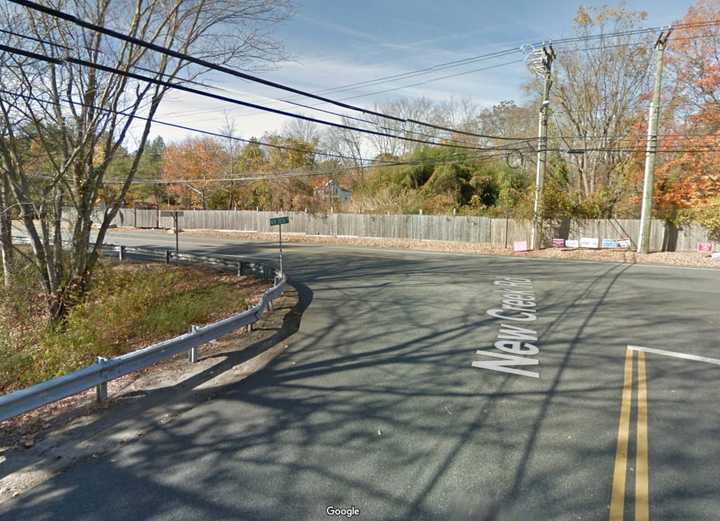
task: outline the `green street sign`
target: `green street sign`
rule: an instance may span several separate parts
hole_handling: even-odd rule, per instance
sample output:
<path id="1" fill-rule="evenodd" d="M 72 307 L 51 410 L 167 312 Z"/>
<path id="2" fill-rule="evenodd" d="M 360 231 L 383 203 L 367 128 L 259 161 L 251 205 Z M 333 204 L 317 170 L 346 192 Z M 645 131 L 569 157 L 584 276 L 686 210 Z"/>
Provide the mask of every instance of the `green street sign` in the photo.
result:
<path id="1" fill-rule="evenodd" d="M 284 224 L 288 224 L 289 223 L 289 219 L 290 218 L 287 216 L 282 217 L 270 218 L 270 225 L 272 226 Z"/>

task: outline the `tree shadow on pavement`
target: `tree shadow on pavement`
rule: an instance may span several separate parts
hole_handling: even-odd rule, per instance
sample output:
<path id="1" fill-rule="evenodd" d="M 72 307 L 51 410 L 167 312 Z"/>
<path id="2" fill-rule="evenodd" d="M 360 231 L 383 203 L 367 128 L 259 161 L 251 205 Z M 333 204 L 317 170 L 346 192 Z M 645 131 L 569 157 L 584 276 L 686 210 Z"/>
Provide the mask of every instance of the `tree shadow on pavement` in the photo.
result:
<path id="1" fill-rule="evenodd" d="M 294 275 L 306 310 L 286 354 L 239 384 L 230 384 L 193 398 L 182 396 L 183 412 L 167 423 L 157 422 L 144 438 L 78 464 L 0 509 L 0 519 L 157 520 L 183 519 L 314 520 L 326 518 L 325 507 L 357 505 L 361 519 L 405 520 L 606 519 L 621 390 L 625 338 L 617 333 L 640 324 L 654 334 L 713 335 L 713 327 L 700 316 L 688 316 L 670 328 L 666 322 L 679 311 L 665 309 L 664 295 L 635 288 L 636 279 L 646 273 L 627 266 L 581 263 L 514 262 L 510 259 L 434 257 L 428 260 L 361 257 L 341 263 L 329 257 L 296 259 Z M 536 283 L 539 304 L 541 379 L 525 378 L 472 368 L 473 353 L 494 341 L 498 323 L 484 312 L 501 301 L 491 286 L 495 277 L 514 274 L 530 278 Z M 692 373 L 695 384 L 710 383 L 711 372 Z M 717 446 L 708 456 L 720 458 Z M 702 284 L 685 278 L 683 284 Z"/>

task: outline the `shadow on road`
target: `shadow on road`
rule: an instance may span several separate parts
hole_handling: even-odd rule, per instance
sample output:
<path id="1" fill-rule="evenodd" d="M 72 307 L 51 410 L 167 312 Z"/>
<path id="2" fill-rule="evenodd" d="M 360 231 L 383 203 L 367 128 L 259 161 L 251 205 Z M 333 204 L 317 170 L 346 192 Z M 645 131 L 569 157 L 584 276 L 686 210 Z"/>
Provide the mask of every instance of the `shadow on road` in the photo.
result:
<path id="1" fill-rule="evenodd" d="M 179 397 L 183 412 L 168 423 L 155 422 L 145 438 L 78 465 L 22 497 L 7 511 L 0 507 L 0 519 L 41 520 L 51 511 L 64 519 L 185 519 L 324 520 L 326 505 L 358 505 L 362 519 L 405 520 L 606 519 L 621 387 L 624 346 L 618 332 L 638 327 L 664 335 L 680 311 L 666 308 L 664 292 L 637 289 L 635 269 L 624 265 L 523 262 L 494 258 L 407 257 L 304 255 L 299 250 L 290 264 L 301 301 L 273 342 L 293 337 L 287 353 L 241 383 Z M 491 290 L 494 277 L 515 274 L 532 279 L 538 288 L 541 376 L 538 380 L 471 368 L 474 351 L 492 345 L 498 323 L 484 312 L 500 300 Z M 700 316 L 683 315 L 682 332 L 711 336 L 714 328 Z M 214 247 L 214 254 L 241 255 L 240 246 Z M 697 386 L 709 381 L 714 373 L 699 371 L 691 375 Z M 173 388 L 160 391 L 163 400 L 178 392 Z M 193 387 L 210 377 L 205 375 L 192 382 Z M 709 455 L 720 458 L 716 446 Z"/>

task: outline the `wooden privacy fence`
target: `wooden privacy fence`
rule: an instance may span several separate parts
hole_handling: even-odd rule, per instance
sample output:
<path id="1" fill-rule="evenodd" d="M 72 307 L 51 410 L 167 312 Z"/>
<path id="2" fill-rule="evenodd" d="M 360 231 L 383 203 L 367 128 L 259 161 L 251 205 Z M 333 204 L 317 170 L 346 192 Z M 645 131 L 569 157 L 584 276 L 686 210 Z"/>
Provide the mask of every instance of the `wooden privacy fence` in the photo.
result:
<path id="1" fill-rule="evenodd" d="M 234 211 L 230 210 L 184 210 L 179 222 L 182 229 L 205 229 L 253 232 L 274 232 L 269 223 L 270 218 L 285 215 L 290 216 L 290 223 L 283 226 L 283 232 L 308 235 L 371 238 L 452 241 L 486 244 L 501 247 L 511 247 L 514 241 L 530 241 L 531 222 L 527 220 L 465 216 L 350 214 L 337 213 L 315 214 L 299 212 Z M 634 247 L 639 234 L 639 219 L 594 219 L 590 220 L 563 220 L 547 223 L 544 228 L 544 239 L 549 247 L 552 238 L 577 239 L 585 237 L 603 239 L 630 239 Z M 698 242 L 709 242 L 708 231 L 699 225 L 690 225 L 677 228 L 656 219 L 651 222 L 650 247 L 656 251 L 694 251 Z M 161 217 L 159 210 L 134 209 L 130 208 L 120 211 L 113 224 L 120 226 L 132 226 L 140 228 L 172 228 L 172 217 Z M 720 249 L 720 243 L 715 242 L 714 249 Z"/>

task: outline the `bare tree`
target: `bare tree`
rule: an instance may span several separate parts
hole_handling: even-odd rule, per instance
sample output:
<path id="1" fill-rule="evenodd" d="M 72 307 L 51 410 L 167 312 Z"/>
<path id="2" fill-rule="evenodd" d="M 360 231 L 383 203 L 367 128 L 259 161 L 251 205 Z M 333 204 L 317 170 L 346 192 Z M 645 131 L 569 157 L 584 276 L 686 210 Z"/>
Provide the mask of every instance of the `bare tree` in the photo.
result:
<path id="1" fill-rule="evenodd" d="M 635 124 L 643 118 L 646 103 L 644 96 L 649 92 L 650 66 L 652 43 L 646 36 L 603 36 L 608 33 L 627 31 L 637 27 L 646 17 L 646 13 L 629 11 L 622 6 L 613 8 L 608 6 L 596 9 L 579 7 L 575 21 L 577 36 L 602 35 L 587 41 L 581 41 L 573 47 L 558 48 L 558 58 L 554 65 L 554 99 L 551 106 L 557 107 L 552 117 L 564 146 L 585 153 L 571 154 L 567 160 L 571 166 L 571 188 L 587 196 L 603 190 L 607 195 L 607 202 L 611 206 L 621 198 L 625 189 L 623 165 L 632 158 L 630 153 L 622 150 L 628 148 Z"/>
<path id="2" fill-rule="evenodd" d="M 497 135 L 497 136 L 529 138 L 537 133 L 537 111 L 535 107 L 517 105 L 514 101 L 506 100 L 484 109 L 477 116 L 477 123 L 476 130 L 489 135 Z"/>
<path id="3" fill-rule="evenodd" d="M 0 166 L 31 242 L 33 261 L 49 299 L 49 311 L 54 320 L 62 317 L 67 307 L 86 291 L 107 230 L 119 210 L 136 173 L 151 127 L 151 120 L 169 87 L 130 79 L 125 75 L 70 63 L 68 56 L 170 82 L 194 79 L 206 72 L 184 61 L 125 42 L 34 10 L 3 4 L 0 15 L 11 22 L 16 31 L 29 37 L 5 36 L 7 45 L 51 58 L 50 62 L 27 54 L 3 52 L 0 57 Z M 277 58 L 281 49 L 267 34 L 268 27 L 288 15 L 286 0 L 150 0 L 139 2 L 128 0 L 67 0 L 60 2 L 61 9 L 94 24 L 107 25 L 130 36 L 205 59 L 240 66 Z M 91 241 L 93 216 L 109 165 L 129 135 L 135 135 L 138 143 L 124 182 L 100 213 L 97 233 Z M 62 218 L 69 217 L 70 251 L 62 249 Z M 74 210 L 64 213 L 65 204 Z"/>
<path id="4" fill-rule="evenodd" d="M 350 159 L 343 159 L 341 163 L 357 167 L 359 170 L 363 165 L 362 161 L 363 155 L 363 150 L 366 146 L 365 141 L 360 133 L 338 128 L 329 128 L 322 133 L 320 140 L 320 148 L 333 154 L 343 156 Z M 353 120 L 343 119 L 342 123 L 349 126 L 354 124 Z"/>
<path id="5" fill-rule="evenodd" d="M 224 115 L 224 123 L 220 131 L 223 135 L 227 136 L 224 141 L 225 150 L 228 160 L 227 177 L 234 178 L 238 170 L 237 166 L 239 153 L 241 148 L 239 141 L 235 139 L 237 132 L 237 127 L 235 119 L 231 118 L 227 111 Z M 237 210 L 237 188 L 234 181 L 230 181 L 227 188 L 224 189 L 228 192 L 228 209 L 232 209 Z"/>
<path id="6" fill-rule="evenodd" d="M 427 98 L 401 98 L 396 100 L 376 105 L 375 111 L 398 118 L 417 121 L 426 120 L 440 121 L 437 105 Z M 439 137 L 440 132 L 436 129 L 411 122 L 404 122 L 378 116 L 369 116 L 368 119 L 373 122 L 374 128 L 382 132 L 422 140 L 433 140 Z M 391 137 L 370 135 L 368 140 L 375 150 L 376 155 L 387 157 L 396 157 L 411 152 L 423 144 Z"/>
<path id="7" fill-rule="evenodd" d="M 298 119 L 292 119 L 284 125 L 281 135 L 303 143 L 306 143 L 315 146 L 320 142 L 320 132 L 317 124 L 309 121 Z"/>

